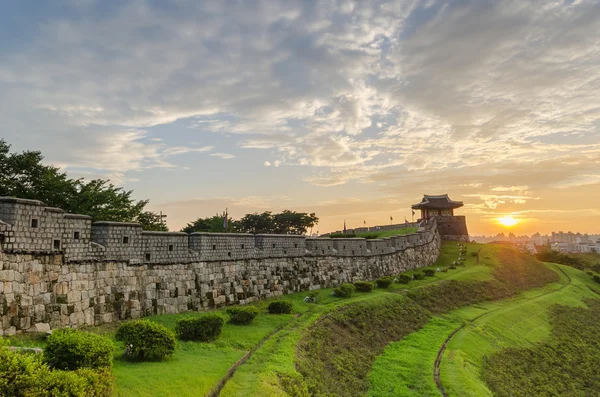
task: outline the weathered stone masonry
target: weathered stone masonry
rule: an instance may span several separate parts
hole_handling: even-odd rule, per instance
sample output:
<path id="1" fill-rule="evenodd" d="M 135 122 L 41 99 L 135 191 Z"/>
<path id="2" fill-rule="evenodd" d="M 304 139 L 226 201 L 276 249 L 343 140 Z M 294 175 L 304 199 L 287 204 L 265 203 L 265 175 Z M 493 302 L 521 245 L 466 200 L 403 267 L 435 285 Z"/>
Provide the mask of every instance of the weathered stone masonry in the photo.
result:
<path id="1" fill-rule="evenodd" d="M 234 304 L 244 304 L 268 297 L 294 292 L 333 286 L 342 282 L 372 279 L 427 265 L 435 261 L 439 253 L 440 239 L 435 221 L 415 234 L 373 240 L 355 239 L 307 238 L 303 236 L 277 235 L 143 232 L 138 224 L 130 223 L 100 222 L 93 223 L 89 217 L 65 213 L 59 209 L 46 207 L 39 201 L 0 197 L 0 335 L 70 326 L 93 325 L 154 314 L 175 313 Z"/>

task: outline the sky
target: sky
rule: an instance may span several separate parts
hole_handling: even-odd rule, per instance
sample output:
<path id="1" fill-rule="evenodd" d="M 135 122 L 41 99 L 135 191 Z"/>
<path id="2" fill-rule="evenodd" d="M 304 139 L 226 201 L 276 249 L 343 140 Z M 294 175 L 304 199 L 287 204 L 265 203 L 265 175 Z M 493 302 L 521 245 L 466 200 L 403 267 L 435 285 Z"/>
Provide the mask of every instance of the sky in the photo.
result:
<path id="1" fill-rule="evenodd" d="M 172 231 L 199 217 L 210 216 L 225 209 L 236 219 L 247 213 L 288 209 L 316 213 L 321 223 L 312 231 L 321 233 L 353 227 L 411 220 L 410 204 L 419 202 L 423 194 L 447 194 L 466 205 L 455 212 L 466 216 L 471 235 L 511 232 L 518 234 L 557 231 L 600 233 L 600 1 L 571 1 L 341 1 L 186 1 L 4 0 L 0 5 L 0 135 L 17 150 L 41 150 L 49 163 L 59 166 L 73 177 L 107 178 L 133 192 L 137 199 L 150 199 L 149 209 L 165 213 Z M 499 224 L 497 218 L 512 216 L 520 222 L 509 229 Z"/>

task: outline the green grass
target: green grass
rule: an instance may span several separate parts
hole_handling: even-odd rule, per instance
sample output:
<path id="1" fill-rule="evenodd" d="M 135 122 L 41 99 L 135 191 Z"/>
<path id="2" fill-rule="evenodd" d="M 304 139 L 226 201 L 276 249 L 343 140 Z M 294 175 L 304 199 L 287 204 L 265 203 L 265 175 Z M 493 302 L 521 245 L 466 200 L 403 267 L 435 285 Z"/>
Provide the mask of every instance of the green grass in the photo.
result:
<path id="1" fill-rule="evenodd" d="M 491 393 L 481 378 L 481 367 L 483 358 L 505 347 L 527 347 L 550 337 L 551 328 L 549 313 L 551 307 L 556 304 L 572 306 L 584 306 L 583 299 L 599 297 L 586 287 L 591 284 L 589 276 L 583 272 L 566 266 L 560 266 L 571 278 L 572 284 L 552 293 L 526 299 L 531 293 L 526 295 L 523 300 L 505 305 L 498 310 L 483 317 L 457 334 L 448 347 L 441 366 L 442 382 L 450 396 L 491 396 Z"/>
<path id="2" fill-rule="evenodd" d="M 558 304 L 550 307 L 550 320 L 552 324 L 552 335 L 545 342 L 521 348 L 510 347 L 490 355 L 483 363 L 483 375 L 494 395 L 501 397 L 522 397 L 537 396 L 541 397 L 566 396 L 591 396 L 600 394 L 600 341 L 598 337 L 598 329 L 600 325 L 600 299 L 588 299 L 584 301 L 589 307 L 572 307 Z"/>
<path id="3" fill-rule="evenodd" d="M 556 303 L 578 306 L 583 305 L 582 300 L 596 295 L 586 287 L 592 283 L 588 275 L 575 269 L 561 266 L 573 280 L 571 285 L 561 289 L 569 280 L 561 273 L 561 282 L 549 284 L 544 287 L 524 292 L 514 298 L 500 301 L 480 303 L 455 310 L 447 314 L 434 317 L 425 327 L 400 341 L 391 343 L 377 359 L 369 376 L 370 383 L 369 396 L 433 396 L 440 395 L 433 379 L 433 369 L 438 350 L 450 334 L 463 323 L 469 324 L 456 334 L 449 345 L 443 358 L 441 368 L 441 380 L 449 396 L 488 396 L 492 395 L 481 377 L 481 368 L 483 357 L 506 346 L 530 346 L 534 343 L 549 337 L 551 328 L 548 315 L 549 308 Z M 471 324 L 470 320 L 484 315 Z"/>

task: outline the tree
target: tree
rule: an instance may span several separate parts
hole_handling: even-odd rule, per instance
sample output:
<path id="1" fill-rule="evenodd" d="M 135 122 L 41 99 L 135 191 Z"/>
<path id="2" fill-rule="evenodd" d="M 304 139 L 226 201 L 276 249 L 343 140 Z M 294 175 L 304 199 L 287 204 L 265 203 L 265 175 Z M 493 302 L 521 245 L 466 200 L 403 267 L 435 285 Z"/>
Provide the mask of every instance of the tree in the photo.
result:
<path id="1" fill-rule="evenodd" d="M 39 151 L 25 151 L 21 153 L 10 153 L 10 145 L 0 138 L 0 196 L 11 196 L 28 199 L 40 200 L 51 206 L 67 209 L 68 205 L 77 194 L 77 185 L 79 181 L 68 178 L 66 174 L 59 171 L 58 167 L 42 165 L 43 157 Z"/>
<path id="2" fill-rule="evenodd" d="M 255 234 L 266 233 L 273 233 L 275 228 L 274 225 L 274 218 L 271 212 L 267 211 L 260 214 L 256 213 L 251 214 L 247 214 L 242 218 L 240 220 L 240 228 L 242 232 Z"/>
<path id="3" fill-rule="evenodd" d="M 147 200 L 136 201 L 131 198 L 132 191 L 126 191 L 119 187 L 115 187 L 110 181 L 100 179 L 96 179 L 85 183 L 78 181 L 78 193 L 65 209 L 70 212 L 83 214 L 92 216 L 94 220 L 113 221 L 123 222 L 134 221 L 138 218 L 149 201 Z"/>
<path id="4" fill-rule="evenodd" d="M 318 219 L 314 213 L 300 213 L 288 210 L 282 212 L 274 215 L 268 211 L 262 213 L 246 214 L 240 221 L 240 230 L 247 233 L 260 234 L 258 233 L 277 234 L 292 234 L 301 235 L 306 234 L 307 230 L 318 223 Z"/>
<path id="5" fill-rule="evenodd" d="M 163 221 L 160 215 L 154 212 L 144 211 L 137 217 L 136 221 L 142 225 L 143 230 L 156 231 L 168 231 L 168 227 Z"/>
<path id="6" fill-rule="evenodd" d="M 306 234 L 307 230 L 317 224 L 319 220 L 314 213 L 309 214 L 305 213 L 300 213 L 288 210 L 284 210 L 283 212 L 274 215 L 274 233 L 283 234 L 290 234 L 301 235 Z"/>
<path id="7" fill-rule="evenodd" d="M 217 214 L 211 217 L 203 218 L 199 218 L 192 222 L 187 224 L 181 231 L 186 233 L 203 232 L 221 233 L 225 232 L 224 223 L 225 212 L 221 215 Z M 233 219 L 228 219 L 227 232 L 235 233 L 240 231 L 239 226 L 239 222 Z"/>
<path id="8" fill-rule="evenodd" d="M 134 201 L 131 197 L 133 191 L 127 191 L 115 186 L 107 180 L 98 179 L 86 182 L 82 179 L 71 179 L 56 166 L 42 164 L 43 157 L 40 151 L 25 151 L 21 153 L 10 153 L 10 145 L 0 138 L 0 196 L 10 196 L 22 198 L 39 200 L 50 206 L 59 207 L 69 212 L 92 216 L 94 221 L 102 220 L 107 221 L 137 221 L 149 200 Z"/>

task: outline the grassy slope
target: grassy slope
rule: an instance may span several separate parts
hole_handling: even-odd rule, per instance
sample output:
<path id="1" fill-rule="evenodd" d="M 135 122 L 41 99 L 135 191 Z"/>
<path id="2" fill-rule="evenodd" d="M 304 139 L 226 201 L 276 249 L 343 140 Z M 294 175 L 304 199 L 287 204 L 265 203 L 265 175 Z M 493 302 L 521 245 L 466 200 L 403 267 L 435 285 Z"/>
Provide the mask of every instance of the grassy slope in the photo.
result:
<path id="1" fill-rule="evenodd" d="M 297 371 L 294 364 L 296 352 L 296 346 L 308 328 L 324 314 L 342 306 L 377 299 L 381 296 L 401 290 L 419 288 L 445 280 L 486 280 L 491 278 L 491 270 L 492 259 L 483 259 L 481 264 L 477 267 L 475 257 L 467 254 L 465 267 L 459 267 L 446 273 L 438 272 L 435 277 L 414 281 L 407 285 L 394 284 L 387 290 L 375 290 L 371 293 L 355 293 L 351 299 L 339 299 L 328 296 L 331 290 L 325 290 L 322 294 L 323 298 L 318 305 L 307 305 L 310 310 L 295 322 L 287 326 L 264 344 L 245 365 L 241 366 L 233 377 L 226 385 L 221 395 L 225 397 L 240 396 L 280 396 L 287 395 L 282 391 L 281 374 L 286 379 L 299 379 L 300 375 Z M 449 266 L 458 256 L 458 247 L 456 243 L 444 243 L 441 255 L 435 263 L 427 268 L 433 269 Z M 475 251 L 482 246 L 478 244 L 467 244 L 469 251 Z M 298 395 L 302 395 L 302 384 L 298 382 Z M 298 299 L 295 295 L 287 295 L 285 299 Z M 407 274 L 423 271 L 420 269 Z M 288 384 L 286 390 L 290 389 Z"/>
<path id="2" fill-rule="evenodd" d="M 459 332 L 449 345 L 442 363 L 442 381 L 447 391 L 450 396 L 491 396 L 491 393 L 482 380 L 480 376 L 483 357 L 506 347 L 531 347 L 533 343 L 547 339 L 550 335 L 551 327 L 549 320 L 549 311 L 551 306 L 558 304 L 572 306 L 583 306 L 583 300 L 587 298 L 599 298 L 586 286 L 593 284 L 588 275 L 583 272 L 564 266 L 560 267 L 571 277 L 571 284 L 555 292 L 506 306 L 478 320 L 472 325 Z"/>
<path id="3" fill-rule="evenodd" d="M 543 342 L 530 347 L 506 348 L 487 357 L 482 366 L 482 374 L 491 390 L 499 397 L 522 397 L 537 396 L 542 397 L 565 396 L 596 396 L 600 394 L 600 341 L 597 336 L 600 325 L 600 299 L 585 299 L 586 307 L 574 307 L 563 305 L 553 305 L 550 310 L 550 319 L 552 326 L 551 336 Z"/>
<path id="4" fill-rule="evenodd" d="M 387 315 L 387 309 L 374 304 L 367 310 L 356 312 L 352 321 L 335 313 L 314 325 L 303 337 L 298 345 L 296 365 L 303 376 L 313 395 L 351 395 L 361 395 L 367 391 L 369 384 L 366 378 L 376 355 L 381 353 L 388 343 L 406 336 L 406 333 L 395 331 L 395 324 L 404 324 L 406 329 L 419 329 L 423 324 L 420 317 L 415 317 L 413 310 L 408 310 L 404 313 L 390 313 L 391 325 L 383 326 L 364 327 L 362 323 L 384 324 L 384 319 L 377 317 Z M 489 246 L 485 248 L 489 256 L 479 255 L 492 265 L 493 280 L 479 281 L 460 281 L 454 280 L 407 290 L 406 295 L 409 301 L 398 303 L 410 309 L 410 305 L 416 305 L 419 310 L 425 309 L 433 313 L 447 312 L 458 307 L 477 302 L 502 299 L 513 295 L 521 290 L 529 289 L 542 286 L 559 279 L 558 275 L 543 264 L 510 248 Z M 447 243 L 443 249 L 452 248 Z M 471 255 L 471 262 L 476 259 Z M 475 251 L 472 245 L 470 251 Z M 476 272 L 468 275 L 475 276 Z"/>
<path id="5" fill-rule="evenodd" d="M 433 367 L 438 350 L 449 334 L 463 323 L 484 314 L 481 318 L 455 335 L 446 352 L 441 368 L 442 382 L 450 396 L 482 396 L 491 395 L 479 376 L 482 357 L 505 346 L 526 346 L 547 337 L 550 331 L 547 310 L 554 303 L 581 305 L 582 299 L 595 295 L 586 287 L 593 284 L 588 275 L 575 269 L 562 266 L 572 279 L 572 285 L 561 289 L 569 281 L 561 272 L 561 281 L 541 288 L 525 292 L 513 299 L 482 303 L 455 310 L 445 315 L 434 317 L 424 328 L 401 341 L 390 344 L 376 361 L 370 375 L 370 396 L 406 395 L 411 396 L 431 396 L 440 395 L 433 380 Z"/>
<path id="6" fill-rule="evenodd" d="M 164 362 L 133 363 L 120 359 L 114 360 L 114 372 L 116 376 L 118 396 L 192 396 L 203 395 L 210 390 L 234 363 L 263 338 L 292 319 L 294 315 L 285 315 L 279 316 L 264 314 L 257 317 L 251 326 L 246 326 L 226 324 L 220 338 L 212 343 L 178 342 L 177 350 L 173 357 Z M 176 319 L 183 315 L 150 316 L 151 320 L 159 322 L 174 330 Z M 197 316 L 203 313 L 185 314 L 191 316 Z"/>

